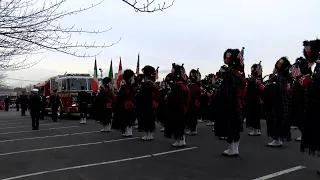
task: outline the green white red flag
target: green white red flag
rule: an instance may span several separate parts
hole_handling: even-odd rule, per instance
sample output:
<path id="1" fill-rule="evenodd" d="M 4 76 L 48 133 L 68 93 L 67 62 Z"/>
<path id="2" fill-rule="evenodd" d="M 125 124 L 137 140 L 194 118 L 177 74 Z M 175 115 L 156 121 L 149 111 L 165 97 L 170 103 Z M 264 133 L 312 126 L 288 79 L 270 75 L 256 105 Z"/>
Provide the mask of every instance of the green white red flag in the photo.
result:
<path id="1" fill-rule="evenodd" d="M 123 78 L 123 74 L 122 67 L 121 56 L 120 59 L 118 71 L 117 85 L 117 89 L 119 90 L 121 86 Z"/>
<path id="2" fill-rule="evenodd" d="M 95 57 L 94 69 L 94 73 L 92 81 L 92 91 L 94 92 L 98 91 L 98 78 L 97 63 L 96 59 Z"/>

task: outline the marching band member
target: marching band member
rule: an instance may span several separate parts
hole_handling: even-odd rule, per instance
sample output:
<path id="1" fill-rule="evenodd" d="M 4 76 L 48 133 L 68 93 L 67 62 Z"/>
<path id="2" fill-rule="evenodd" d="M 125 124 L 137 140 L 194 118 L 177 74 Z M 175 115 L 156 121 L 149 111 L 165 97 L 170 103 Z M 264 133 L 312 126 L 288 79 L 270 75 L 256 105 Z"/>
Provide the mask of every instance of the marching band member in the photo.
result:
<path id="1" fill-rule="evenodd" d="M 224 65 L 222 66 L 221 66 L 218 73 L 217 72 L 217 77 L 214 81 L 216 82 L 214 84 L 216 88 L 216 92 L 212 103 L 214 110 L 215 114 L 214 117 L 215 121 L 213 130 L 215 133 L 215 137 L 216 135 L 219 139 L 220 140 L 226 140 L 227 138 L 227 121 L 226 121 L 220 116 L 224 116 L 224 114 L 219 112 L 223 111 L 222 106 L 220 106 L 224 101 L 224 99 L 220 98 L 220 94 L 221 92 L 220 87 L 226 74 L 226 71 L 228 71 L 228 66 Z"/>
<path id="2" fill-rule="evenodd" d="M 266 110 L 267 130 L 268 135 L 274 140 L 268 144 L 269 147 L 282 147 L 284 141 L 291 141 L 290 122 L 290 109 L 291 103 L 290 86 L 289 86 L 291 75 L 290 77 L 289 69 L 291 65 L 289 61 L 286 57 L 282 57 L 276 62 L 273 75 L 270 76 L 268 82 L 265 86 L 260 89 L 264 89 L 264 102 Z"/>
<path id="3" fill-rule="evenodd" d="M 320 122 L 318 118 L 319 114 L 320 105 L 319 104 L 320 98 L 319 94 L 320 90 L 320 55 L 319 57 L 320 49 L 320 41 L 319 39 L 311 41 L 304 41 L 304 55 L 307 60 L 310 67 L 314 63 L 316 64 L 313 75 L 311 76 L 304 75 L 297 80 L 303 87 L 307 88 L 307 98 L 306 117 L 303 123 L 302 132 L 301 145 L 300 147 L 302 152 L 307 152 L 314 157 L 315 155 L 319 156 L 320 152 Z M 318 175 L 320 175 L 320 171 L 317 171 Z"/>
<path id="4" fill-rule="evenodd" d="M 123 76 L 123 83 L 118 93 L 115 101 L 114 114 L 112 125 L 112 129 L 121 131 L 122 132 L 124 137 L 132 137 L 133 135 L 133 126 L 136 119 L 135 110 L 135 91 L 133 85 L 135 81 L 135 76 L 133 71 L 129 69 L 128 69 L 124 71 Z"/>
<path id="5" fill-rule="evenodd" d="M 113 88 L 112 79 L 108 77 L 107 77 L 102 80 L 102 85 L 100 88 L 99 94 L 97 96 L 95 102 L 98 121 L 102 124 L 103 128 L 102 127 L 101 132 L 110 132 L 111 130 L 112 110 L 114 101 L 116 97 L 116 96 L 113 91 Z"/>
<path id="6" fill-rule="evenodd" d="M 186 145 L 185 137 L 186 117 L 186 113 L 188 109 L 190 98 L 190 91 L 187 86 L 187 78 L 184 67 L 173 63 L 172 66 L 172 72 L 166 76 L 166 81 L 170 86 L 170 90 L 167 96 L 167 116 L 165 120 L 165 137 L 170 138 L 174 136 L 175 141 L 171 146 L 177 147 L 181 147 Z"/>
<path id="7" fill-rule="evenodd" d="M 311 76 L 312 72 L 310 64 L 305 58 L 301 57 L 298 57 L 295 62 L 290 69 L 291 74 L 292 78 L 293 79 L 291 85 L 292 105 L 291 118 L 290 116 L 291 122 L 291 126 L 298 127 L 300 131 L 302 130 L 302 126 L 305 118 L 306 116 L 305 111 L 306 113 L 306 103 L 307 105 L 306 92 L 307 88 L 302 86 L 298 81 L 302 76 L 309 77 Z M 301 141 L 301 136 L 297 138 L 296 137 L 295 141 Z"/>
<path id="8" fill-rule="evenodd" d="M 192 69 L 189 74 L 189 78 L 191 82 L 189 86 L 188 87 L 190 90 L 190 101 L 186 116 L 187 116 L 186 120 L 188 131 L 185 133 L 188 135 L 197 135 L 197 126 L 200 108 L 200 98 L 203 94 L 203 93 L 198 84 L 199 84 L 201 77 L 201 75 L 198 68 L 197 70 L 193 69 Z"/>
<path id="9" fill-rule="evenodd" d="M 153 140 L 153 133 L 155 129 L 156 113 L 156 109 L 158 105 L 159 99 L 159 89 L 157 85 L 155 84 L 156 76 L 156 70 L 152 66 L 146 65 L 142 70 L 144 76 L 139 90 L 139 94 L 140 94 L 137 99 L 137 108 L 139 108 L 141 112 L 139 122 L 139 129 L 141 129 L 144 133 L 144 137 L 143 135 L 142 140 L 146 141 Z"/>
<path id="10" fill-rule="evenodd" d="M 143 113 L 143 109 L 140 108 L 143 107 L 138 104 L 141 102 L 137 101 L 136 102 L 136 110 L 135 108 L 136 115 L 135 128 L 138 129 L 139 132 L 141 132 L 144 130 L 140 129 L 142 127 L 140 123 L 143 121 L 140 121 L 141 117 L 141 116 Z M 138 99 L 139 99 L 140 95 L 141 95 L 140 90 L 141 85 L 144 78 L 144 75 L 142 74 L 138 74 L 135 79 L 134 88 L 136 93 L 135 98 Z"/>
<path id="11" fill-rule="evenodd" d="M 169 89 L 167 83 L 166 85 L 164 78 L 162 84 L 161 82 L 161 87 L 159 91 L 160 95 L 159 104 L 158 103 L 157 114 L 157 121 L 163 128 L 159 131 L 164 132 L 165 130 L 164 125 L 166 114 L 166 106 L 167 102 L 165 98 L 168 93 Z"/>
<path id="12" fill-rule="evenodd" d="M 262 80 L 262 69 L 261 62 L 258 64 L 253 64 L 251 68 L 251 75 L 247 80 L 246 96 L 245 103 L 246 127 L 253 129 L 251 130 L 254 130 L 247 135 L 251 136 L 260 136 L 261 134 L 261 127 L 260 123 L 261 111 L 261 101 L 260 94 L 261 96 L 260 84 Z"/>
<path id="13" fill-rule="evenodd" d="M 243 93 L 245 89 L 246 84 L 246 80 L 243 76 L 242 71 L 244 67 L 243 58 L 239 49 L 227 49 L 223 55 L 224 61 L 228 66 L 228 70 L 227 70 L 219 88 L 219 106 L 220 114 L 219 118 L 226 123 L 222 127 L 223 130 L 227 130 L 226 134 L 227 136 L 228 148 L 221 155 L 228 156 L 239 156 L 239 151 L 240 133 L 242 128 L 242 124 L 243 118 L 241 117 L 242 113 L 241 110 L 242 106 L 241 101 L 244 97 Z M 218 131 L 217 127 L 215 131 Z"/>

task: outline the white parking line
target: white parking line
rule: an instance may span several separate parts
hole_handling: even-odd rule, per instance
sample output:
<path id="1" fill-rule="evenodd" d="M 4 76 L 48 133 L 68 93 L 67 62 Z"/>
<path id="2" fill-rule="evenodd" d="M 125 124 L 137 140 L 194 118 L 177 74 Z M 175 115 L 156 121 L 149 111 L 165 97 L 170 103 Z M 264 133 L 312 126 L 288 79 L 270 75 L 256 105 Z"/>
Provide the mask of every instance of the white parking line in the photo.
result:
<path id="1" fill-rule="evenodd" d="M 0 120 L 1 123 L 5 123 L 14 122 L 20 122 L 18 121 L 22 122 L 25 121 L 29 121 L 29 117 L 28 119 L 24 118 L 20 118 L 22 119 L 18 119 L 5 121 Z"/>
<path id="2" fill-rule="evenodd" d="M 5 153 L 1 153 L 0 156 L 5 156 L 9 155 L 25 153 L 34 152 L 43 151 L 47 150 L 60 149 L 76 147 L 85 146 L 101 144 L 108 143 L 123 141 L 131 140 L 139 138 L 140 137 L 134 137 L 132 138 L 125 138 L 113 140 L 102 141 L 90 143 L 76 144 L 72 145 L 60 146 L 44 148 L 35 149 L 19 151 Z"/>
<path id="3" fill-rule="evenodd" d="M 290 173 L 296 171 L 301 170 L 307 167 L 303 166 L 297 166 L 292 168 L 291 168 L 280 171 L 264 176 L 254 179 L 252 180 L 266 180 L 271 179 L 275 177 Z"/>
<path id="4" fill-rule="evenodd" d="M 0 126 L 10 125 L 17 124 L 24 124 L 29 123 L 30 124 L 32 122 L 13 122 L 15 123 L 10 123 L 0 124 Z"/>
<path id="5" fill-rule="evenodd" d="M 76 133 L 62 134 L 58 135 L 44 136 L 35 137 L 25 138 L 14 139 L 4 140 L 0 140 L 0 143 L 11 142 L 18 141 L 27 140 L 40 139 L 51 138 L 60 137 L 71 136 L 85 134 L 96 133 L 101 131 L 90 131 L 88 132 L 82 132 Z"/>
<path id="6" fill-rule="evenodd" d="M 0 128 L 0 130 L 3 129 L 11 129 L 16 128 L 27 127 L 31 127 L 31 125 L 29 125 L 27 126 L 20 126 L 8 127 Z M 48 124 L 40 124 L 40 126 L 44 126 L 58 124 L 62 124 L 60 123 L 50 123 Z M 29 123 L 31 124 L 31 122 Z"/>
<path id="7" fill-rule="evenodd" d="M 80 126 L 67 126 L 63 127 L 58 127 L 54 128 L 42 129 L 36 131 L 32 130 L 24 131 L 18 131 L 8 132 L 0 133 L 0 135 L 11 134 L 27 133 L 28 132 L 36 132 L 34 133 L 41 131 L 39 132 L 43 131 L 47 131 L 59 129 L 65 129 L 78 127 Z"/>
<path id="8" fill-rule="evenodd" d="M 150 158 L 155 156 L 159 156 L 169 154 L 175 153 L 179 152 L 192 150 L 197 148 L 199 147 L 189 147 L 191 148 L 186 148 L 175 150 L 163 152 L 152 154 L 140 156 L 138 156 L 130 158 L 115 160 L 111 161 L 107 161 L 98 163 L 89 164 L 77 166 L 69 167 L 44 171 L 33 173 L 17 176 L 1 179 L 0 180 L 13 180 L 18 179 L 35 176 L 51 173 L 64 171 L 77 169 L 91 167 L 105 165 L 119 163 L 123 162 L 136 160 L 141 159 Z"/>

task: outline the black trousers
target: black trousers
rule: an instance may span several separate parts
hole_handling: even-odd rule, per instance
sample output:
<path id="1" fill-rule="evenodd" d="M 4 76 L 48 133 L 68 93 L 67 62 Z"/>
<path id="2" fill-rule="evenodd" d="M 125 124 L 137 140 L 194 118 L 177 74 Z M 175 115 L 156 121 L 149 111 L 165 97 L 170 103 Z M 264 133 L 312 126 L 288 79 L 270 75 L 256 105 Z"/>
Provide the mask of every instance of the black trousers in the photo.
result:
<path id="1" fill-rule="evenodd" d="M 52 109 L 52 119 L 55 123 L 57 121 L 57 117 L 58 107 L 57 106 L 53 106 Z"/>
<path id="2" fill-rule="evenodd" d="M 78 110 L 80 114 L 80 118 L 87 118 L 87 107 L 88 107 L 87 103 L 83 103 L 79 104 L 79 109 Z"/>
<path id="3" fill-rule="evenodd" d="M 16 108 L 18 112 L 20 108 L 19 104 L 16 104 Z"/>
<path id="4" fill-rule="evenodd" d="M 9 109 L 9 104 L 5 104 L 5 111 L 8 111 Z"/>
<path id="5" fill-rule="evenodd" d="M 38 110 L 32 110 L 31 108 L 30 113 L 32 120 L 32 128 L 36 130 L 38 130 L 39 126 L 39 121 L 40 111 Z"/>
<path id="6" fill-rule="evenodd" d="M 21 105 L 21 115 L 24 116 L 26 112 L 27 107 L 25 106 L 27 105 Z"/>

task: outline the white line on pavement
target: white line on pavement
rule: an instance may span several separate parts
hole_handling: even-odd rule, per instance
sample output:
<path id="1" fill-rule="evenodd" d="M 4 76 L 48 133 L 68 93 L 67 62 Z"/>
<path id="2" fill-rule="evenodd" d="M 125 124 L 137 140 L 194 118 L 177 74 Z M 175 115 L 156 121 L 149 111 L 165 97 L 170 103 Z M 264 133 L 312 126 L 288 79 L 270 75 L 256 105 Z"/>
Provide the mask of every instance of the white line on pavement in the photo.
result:
<path id="1" fill-rule="evenodd" d="M 31 125 L 27 125 L 29 126 L 20 126 L 8 127 L 0 128 L 0 130 L 3 129 L 11 129 L 16 128 L 27 127 L 31 127 Z M 50 123 L 48 124 L 40 124 L 40 126 L 44 126 L 58 124 L 62 124 L 60 123 Z M 30 122 L 30 124 L 31 124 L 31 123 Z"/>
<path id="2" fill-rule="evenodd" d="M 17 134 L 22 133 L 33 132 L 35 133 L 41 131 L 39 132 L 43 131 L 47 131 L 59 129 L 65 129 L 78 127 L 80 126 L 67 126 L 63 127 L 58 127 L 54 128 L 42 129 L 36 131 L 32 130 L 24 131 L 18 131 L 8 132 L 0 133 L 0 135 L 11 134 Z"/>
<path id="3" fill-rule="evenodd" d="M 76 135 L 87 134 L 101 132 L 99 131 L 90 131 L 88 132 L 81 132 L 77 133 L 61 134 L 57 135 L 45 136 L 34 137 L 26 138 L 12 139 L 4 140 L 0 140 L 0 143 L 11 142 L 18 141 L 27 140 L 40 139 L 51 138 L 60 137 L 71 136 Z"/>
<path id="4" fill-rule="evenodd" d="M 0 120 L 1 123 L 5 123 L 14 122 L 19 122 L 28 121 L 29 119 L 30 118 L 26 119 L 26 118 L 21 119 L 23 118 L 19 119 L 4 121 Z"/>
<path id="5" fill-rule="evenodd" d="M 297 166 L 292 168 L 291 168 L 280 171 L 264 176 L 254 179 L 252 180 L 266 180 L 279 176 L 290 173 L 296 171 L 301 170 L 307 167 L 303 166 Z"/>
<path id="6" fill-rule="evenodd" d="M 131 140 L 139 138 L 140 137 L 135 137 L 131 138 L 125 138 L 113 140 L 102 141 L 90 143 L 76 144 L 72 145 L 60 146 L 44 148 L 34 149 L 19 151 L 5 153 L 1 153 L 0 156 L 4 156 L 9 155 L 18 154 L 31 152 L 35 152 L 49 150 L 57 149 L 61 149 L 75 147 L 85 146 L 101 144 L 116 142 L 123 141 Z"/>
<path id="7" fill-rule="evenodd" d="M 0 124 L 0 126 L 10 125 L 17 124 L 23 124 L 30 123 L 28 124 L 32 123 L 30 121 L 28 122 L 18 122 L 10 123 Z"/>
<path id="8" fill-rule="evenodd" d="M 123 162 L 136 160 L 141 159 L 150 158 L 155 156 L 159 156 L 169 154 L 185 151 L 187 151 L 198 148 L 199 147 L 189 147 L 191 148 L 186 148 L 175 150 L 158 153 L 140 156 L 133 157 L 124 159 L 115 160 L 111 161 L 107 161 L 98 163 L 89 164 L 77 166 L 69 167 L 44 171 L 33 173 L 17 176 L 1 179 L 0 180 L 13 180 L 18 179 L 35 176 L 51 173 L 64 171 L 77 169 L 91 167 L 105 165 L 119 163 Z"/>

